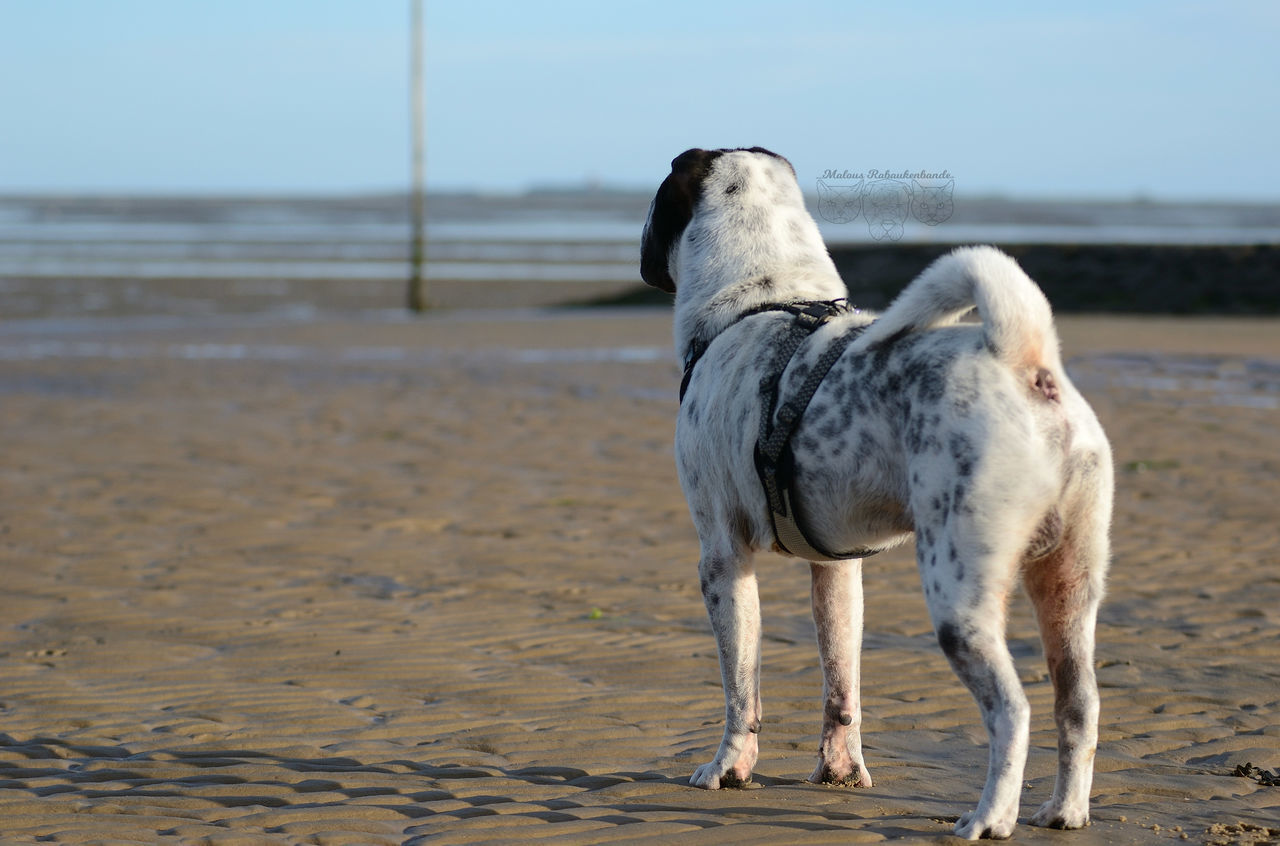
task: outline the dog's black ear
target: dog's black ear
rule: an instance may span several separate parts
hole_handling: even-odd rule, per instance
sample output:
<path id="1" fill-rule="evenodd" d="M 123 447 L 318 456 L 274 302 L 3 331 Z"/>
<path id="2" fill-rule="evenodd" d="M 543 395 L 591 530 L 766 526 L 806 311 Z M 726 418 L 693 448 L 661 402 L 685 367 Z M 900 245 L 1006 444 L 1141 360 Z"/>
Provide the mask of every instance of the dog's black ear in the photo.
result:
<path id="1" fill-rule="evenodd" d="M 712 163 L 722 152 L 694 148 L 686 151 L 673 159 L 671 172 L 661 184 L 652 202 L 642 238 L 641 253 L 641 276 L 646 283 L 669 293 L 675 293 L 675 284 L 668 266 L 670 250 L 689 223 L 701 194 L 702 184 L 710 170 Z"/>

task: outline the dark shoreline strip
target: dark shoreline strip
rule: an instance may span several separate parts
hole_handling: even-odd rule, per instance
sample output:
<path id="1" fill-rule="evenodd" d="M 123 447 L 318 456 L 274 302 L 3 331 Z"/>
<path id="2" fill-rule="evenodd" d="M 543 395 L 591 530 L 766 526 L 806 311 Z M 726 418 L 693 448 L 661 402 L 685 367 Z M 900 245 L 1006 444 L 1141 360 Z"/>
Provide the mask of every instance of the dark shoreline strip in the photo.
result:
<path id="1" fill-rule="evenodd" d="M 1043 289 L 1057 312 L 1235 315 L 1280 314 L 1280 244 L 1206 246 L 1102 244 L 996 244 L 1015 258 Z M 830 252 L 848 287 L 850 300 L 865 308 L 883 309 L 906 284 L 937 257 L 954 248 L 955 244 L 897 244 L 861 246 L 834 246 Z M 639 286 L 616 295 L 577 303 L 583 305 L 651 305 L 668 303 L 669 295 Z"/>

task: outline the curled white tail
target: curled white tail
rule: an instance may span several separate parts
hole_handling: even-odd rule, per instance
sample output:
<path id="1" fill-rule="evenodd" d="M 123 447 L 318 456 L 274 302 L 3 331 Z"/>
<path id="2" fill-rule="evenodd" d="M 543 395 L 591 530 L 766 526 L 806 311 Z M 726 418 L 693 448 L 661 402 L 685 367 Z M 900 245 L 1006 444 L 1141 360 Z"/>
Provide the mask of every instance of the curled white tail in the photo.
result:
<path id="1" fill-rule="evenodd" d="M 975 307 L 980 315 L 988 349 L 1012 366 L 1047 369 L 1061 373 L 1059 346 L 1049 303 L 1042 292 L 1013 259 L 994 247 L 961 247 L 939 258 L 915 279 L 854 344 L 861 348 L 869 348 L 912 332 L 953 324 Z"/>

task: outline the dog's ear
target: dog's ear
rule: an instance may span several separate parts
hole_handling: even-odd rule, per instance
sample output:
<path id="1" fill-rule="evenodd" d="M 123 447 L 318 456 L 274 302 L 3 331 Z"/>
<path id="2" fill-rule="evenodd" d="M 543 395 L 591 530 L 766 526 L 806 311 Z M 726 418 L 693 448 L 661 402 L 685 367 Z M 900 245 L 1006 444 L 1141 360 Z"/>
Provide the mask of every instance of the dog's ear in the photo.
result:
<path id="1" fill-rule="evenodd" d="M 686 151 L 673 159 L 671 172 L 661 184 L 652 202 L 642 238 L 641 253 L 641 276 L 646 283 L 669 293 L 675 293 L 675 284 L 668 265 L 671 248 L 680 237 L 692 218 L 695 207 L 701 195 L 702 183 L 710 171 L 711 164 L 722 152 L 694 148 Z"/>

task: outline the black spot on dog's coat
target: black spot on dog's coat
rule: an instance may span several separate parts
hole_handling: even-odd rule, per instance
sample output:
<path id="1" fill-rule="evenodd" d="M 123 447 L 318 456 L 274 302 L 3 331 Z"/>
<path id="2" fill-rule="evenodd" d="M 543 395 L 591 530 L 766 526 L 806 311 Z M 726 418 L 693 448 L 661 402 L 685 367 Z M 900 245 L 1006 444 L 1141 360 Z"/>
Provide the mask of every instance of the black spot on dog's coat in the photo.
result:
<path id="1" fill-rule="evenodd" d="M 700 418 L 700 407 L 697 401 L 696 395 L 688 398 L 682 409 L 683 412 L 691 424 L 698 425 Z"/>
<path id="2" fill-rule="evenodd" d="M 942 398 L 946 389 L 946 378 L 939 368 L 926 367 L 915 373 L 914 380 L 917 384 L 917 398 L 921 403 L 935 404 Z"/>
<path id="3" fill-rule="evenodd" d="M 958 662 L 968 659 L 964 645 L 964 639 L 958 625 L 952 622 L 944 622 L 937 627 L 937 639 L 944 654 L 953 662 Z"/>
<path id="4" fill-rule="evenodd" d="M 970 477 L 973 473 L 976 460 L 976 451 L 972 441 L 965 435 L 961 433 L 952 433 L 948 442 L 951 455 L 956 463 L 957 473 L 964 478 Z"/>

